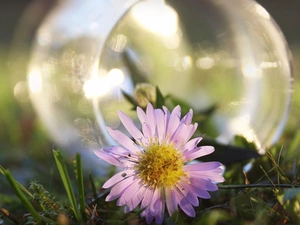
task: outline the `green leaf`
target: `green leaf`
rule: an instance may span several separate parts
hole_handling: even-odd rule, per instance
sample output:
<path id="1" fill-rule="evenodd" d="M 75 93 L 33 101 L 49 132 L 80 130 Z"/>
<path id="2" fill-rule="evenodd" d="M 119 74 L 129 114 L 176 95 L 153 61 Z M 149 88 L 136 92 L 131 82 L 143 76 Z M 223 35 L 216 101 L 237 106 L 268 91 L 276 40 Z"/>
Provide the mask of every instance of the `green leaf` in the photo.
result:
<path id="1" fill-rule="evenodd" d="M 132 53 L 135 53 L 130 48 L 126 48 L 124 52 L 123 50 L 122 57 L 122 58 L 125 64 L 127 69 L 128 69 L 131 76 L 131 80 L 133 81 L 134 86 L 139 83 L 144 83 L 144 82 L 148 83 L 148 80 L 147 82 L 146 77 L 148 77 L 147 70 L 143 69 L 142 65 L 140 63 L 137 59 Z"/>
<path id="2" fill-rule="evenodd" d="M 156 101 L 155 105 L 156 103 L 155 107 L 158 108 L 163 108 L 161 107 L 165 105 L 165 101 L 164 97 L 161 92 L 158 86 L 156 86 Z"/>
<path id="3" fill-rule="evenodd" d="M 173 106 L 174 107 L 178 105 L 180 105 L 182 113 L 183 114 L 189 113 L 187 112 L 192 108 L 190 104 L 186 101 L 182 99 L 176 97 L 172 95 L 167 95 L 165 98 L 170 100 Z"/>
<path id="4" fill-rule="evenodd" d="M 284 192 L 283 201 L 286 201 L 296 199 L 298 197 L 300 197 L 300 188 L 288 188 L 290 189 L 286 189 Z"/>
<path id="5" fill-rule="evenodd" d="M 201 141 L 198 146 L 203 146 L 208 145 L 212 146 L 216 149 L 213 153 L 206 156 L 201 157 L 201 160 L 208 161 L 218 161 L 226 165 L 244 161 L 245 160 L 249 160 L 249 159 L 261 157 L 262 156 L 252 149 L 230 145 L 226 145 L 218 143 L 215 139 L 205 136 Z"/>
<path id="6" fill-rule="evenodd" d="M 269 222 L 271 218 L 271 215 L 274 215 L 282 217 L 283 215 L 280 214 L 270 207 L 268 203 L 258 197 L 251 194 L 249 194 L 245 192 L 240 192 L 237 196 L 232 198 L 230 201 L 230 207 L 231 209 L 237 216 L 247 220 L 252 220 L 257 219 L 257 215 L 261 214 L 260 215 L 261 219 L 265 220 L 263 224 L 268 224 L 268 220 Z"/>
<path id="7" fill-rule="evenodd" d="M 300 206 L 299 208 L 300 202 L 300 188 L 291 188 L 284 190 L 283 194 L 281 193 L 277 195 L 277 198 L 278 200 L 286 211 L 291 219 L 292 220 L 298 224 L 299 224 L 300 220 Z"/>
<path id="8" fill-rule="evenodd" d="M 122 93 L 125 98 L 132 104 L 132 110 L 135 110 L 138 105 L 134 98 L 133 97 L 122 90 Z"/>
<path id="9" fill-rule="evenodd" d="M 83 172 L 81 158 L 80 154 L 77 153 L 76 156 L 76 167 L 78 187 L 79 195 L 80 211 L 83 219 L 86 220 L 85 205 L 85 196 L 84 189 Z"/>
<path id="10" fill-rule="evenodd" d="M 211 225 L 228 224 L 233 224 L 228 222 L 230 218 L 230 214 L 221 208 L 222 209 L 211 209 L 206 211 L 200 216 L 198 216 L 196 220 L 193 220 L 191 224 L 194 225 L 200 225 L 207 224 Z"/>
<path id="11" fill-rule="evenodd" d="M 6 178 L 12 187 L 15 192 L 17 196 L 21 201 L 24 206 L 29 212 L 35 220 L 37 222 L 40 224 L 44 223 L 41 217 L 34 208 L 27 198 L 23 193 L 21 189 L 20 190 L 20 186 L 16 180 L 15 180 L 10 172 L 11 171 L 6 170 L 4 171 L 3 171 Z"/>
<path id="12" fill-rule="evenodd" d="M 249 149 L 250 151 L 250 149 L 257 150 L 257 149 L 254 143 L 253 142 L 249 142 L 245 137 L 238 135 L 237 134 L 234 138 L 234 145 L 237 146 Z"/>
<path id="13" fill-rule="evenodd" d="M 53 150 L 53 152 L 56 164 L 61 178 L 67 194 L 69 200 L 73 210 L 75 216 L 78 221 L 80 221 L 81 218 L 79 213 L 76 201 L 74 192 L 68 172 L 63 158 L 59 150 Z"/>

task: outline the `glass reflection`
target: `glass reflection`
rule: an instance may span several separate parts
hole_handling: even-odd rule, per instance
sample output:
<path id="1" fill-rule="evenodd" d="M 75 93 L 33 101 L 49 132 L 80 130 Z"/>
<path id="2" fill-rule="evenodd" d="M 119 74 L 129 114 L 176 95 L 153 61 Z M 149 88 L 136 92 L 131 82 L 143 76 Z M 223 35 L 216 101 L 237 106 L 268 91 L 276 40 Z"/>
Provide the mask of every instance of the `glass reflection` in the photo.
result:
<path id="1" fill-rule="evenodd" d="M 125 0 L 103 1 L 93 0 L 87 1 L 60 1 L 58 6 L 46 19 L 38 32 L 28 75 L 28 84 L 34 106 L 55 140 L 64 147 L 69 148 L 75 143 L 83 143 L 89 151 L 93 147 L 114 144 L 107 133 L 105 127 L 109 126 L 120 129 L 116 112 L 120 109 L 137 120 L 122 93 L 134 94 L 135 87 L 142 83 L 149 83 L 154 86 L 158 86 L 164 95 L 171 95 L 190 104 L 195 111 L 217 106 L 212 122 L 216 128 L 216 132 L 206 133 L 227 143 L 237 134 L 241 134 L 262 148 L 268 147 L 278 139 L 286 120 L 291 96 L 291 73 L 289 52 L 282 34 L 270 16 L 260 5 L 250 0 L 170 1 L 151 1 Z"/>

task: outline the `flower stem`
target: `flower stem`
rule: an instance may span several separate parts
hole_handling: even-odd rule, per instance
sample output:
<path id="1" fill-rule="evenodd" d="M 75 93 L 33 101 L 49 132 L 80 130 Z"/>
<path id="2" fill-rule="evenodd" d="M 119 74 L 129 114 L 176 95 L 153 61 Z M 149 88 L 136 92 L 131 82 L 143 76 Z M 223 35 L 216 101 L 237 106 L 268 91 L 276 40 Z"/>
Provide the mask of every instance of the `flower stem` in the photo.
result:
<path id="1" fill-rule="evenodd" d="M 219 185 L 218 188 L 221 189 L 237 189 L 254 188 L 299 188 L 300 186 L 300 185 L 286 184 L 243 184 L 239 185 Z"/>

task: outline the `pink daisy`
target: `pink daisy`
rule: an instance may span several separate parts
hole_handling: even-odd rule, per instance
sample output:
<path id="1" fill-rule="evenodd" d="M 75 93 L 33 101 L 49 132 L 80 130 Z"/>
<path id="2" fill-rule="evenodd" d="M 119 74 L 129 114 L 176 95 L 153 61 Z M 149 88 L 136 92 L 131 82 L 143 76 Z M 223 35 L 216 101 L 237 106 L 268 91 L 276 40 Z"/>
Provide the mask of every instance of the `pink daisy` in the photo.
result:
<path id="1" fill-rule="evenodd" d="M 129 212 L 136 208 L 139 204 L 143 211 L 140 215 L 144 217 L 149 225 L 155 219 L 156 224 L 161 224 L 163 220 L 165 209 L 166 208 L 170 216 L 178 210 L 178 205 L 189 217 L 195 217 L 195 212 L 194 207 L 199 205 L 198 197 L 205 199 L 210 198 L 208 191 L 216 191 L 218 188 L 215 182 L 223 182 L 224 178 L 221 174 L 223 171 L 221 162 L 198 162 L 188 163 L 193 160 L 202 156 L 208 155 L 214 151 L 213 146 L 208 146 L 196 147 L 202 138 L 198 137 L 190 140 L 197 128 L 197 123 L 192 124 L 193 111 L 191 109 L 181 120 L 181 109 L 179 105 L 170 113 L 166 107 L 162 109 L 154 109 L 152 105 L 148 104 L 145 113 L 141 108 L 137 107 L 137 114 L 142 126 L 142 131 L 139 130 L 128 116 L 122 112 L 117 112 L 122 123 L 134 140 L 118 130 L 107 129 L 109 133 L 121 146 L 115 146 L 93 151 L 97 156 L 111 164 L 123 169 L 104 183 L 103 188 L 111 188 L 109 195 L 106 197 L 106 201 L 112 201 L 118 199 L 117 206 L 125 206 L 125 213 Z"/>

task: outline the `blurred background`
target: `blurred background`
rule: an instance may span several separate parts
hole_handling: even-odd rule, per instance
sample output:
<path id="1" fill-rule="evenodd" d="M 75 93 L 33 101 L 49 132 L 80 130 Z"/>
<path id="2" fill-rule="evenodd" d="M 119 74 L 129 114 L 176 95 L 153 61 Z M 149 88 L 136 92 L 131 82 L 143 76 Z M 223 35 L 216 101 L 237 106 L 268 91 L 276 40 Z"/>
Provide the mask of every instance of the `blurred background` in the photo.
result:
<path id="1" fill-rule="evenodd" d="M 53 0 L 2 0 L 0 3 L 0 163 L 3 167 L 8 168 L 12 171 L 18 181 L 25 183 L 36 177 L 31 173 L 38 172 L 39 178 L 44 176 L 46 182 L 53 182 L 53 180 L 47 180 L 47 178 L 53 171 L 52 149 L 56 147 L 49 138 L 42 124 L 37 117 L 29 100 L 27 91 L 26 80 L 26 64 L 28 60 L 30 52 L 31 42 L 37 28 L 43 17 L 56 1 Z M 296 0 L 259 0 L 258 2 L 268 11 L 278 24 L 287 40 L 293 56 L 293 66 L 295 82 L 295 89 L 290 116 L 282 139 L 287 138 L 297 130 L 299 125 L 300 101 L 299 85 L 300 83 L 300 29 L 298 29 L 300 22 L 300 1 Z M 0 204 L 1 202 L 1 196 L 10 191 L 6 189 L 5 180 L 0 176 Z"/>

